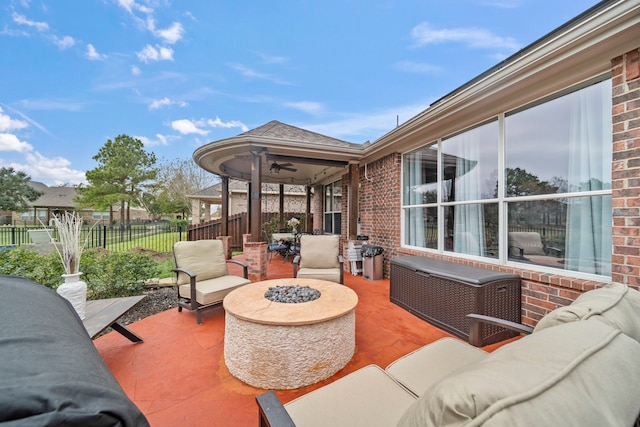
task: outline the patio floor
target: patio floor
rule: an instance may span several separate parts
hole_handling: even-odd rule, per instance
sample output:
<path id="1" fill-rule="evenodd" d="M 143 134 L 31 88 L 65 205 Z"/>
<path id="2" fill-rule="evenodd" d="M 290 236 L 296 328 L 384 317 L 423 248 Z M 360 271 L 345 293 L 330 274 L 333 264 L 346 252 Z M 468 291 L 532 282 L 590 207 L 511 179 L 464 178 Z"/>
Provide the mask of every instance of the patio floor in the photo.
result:
<path id="1" fill-rule="evenodd" d="M 265 391 L 248 385 L 230 375 L 225 365 L 223 356 L 224 326 L 224 311 L 221 306 L 203 312 L 203 324 L 197 326 L 194 313 L 172 309 L 130 324 L 130 329 L 145 339 L 143 344 L 133 344 L 118 333 L 111 332 L 95 340 L 95 346 L 127 394 L 146 415 L 152 427 L 177 426 L 258 426 L 258 418 L 255 396 Z M 276 392 L 282 401 L 286 402 L 369 364 L 376 364 L 383 368 L 399 357 L 449 334 L 429 324 L 389 301 L 389 279 L 374 282 L 345 272 L 345 284 L 357 293 L 359 301 L 356 311 L 356 354 L 346 366 L 332 377 L 313 385 L 297 389 Z M 284 263 L 278 255 L 268 265 L 268 279 L 292 277 L 293 268 L 290 260 Z M 500 345 L 486 347 L 490 351 Z"/>

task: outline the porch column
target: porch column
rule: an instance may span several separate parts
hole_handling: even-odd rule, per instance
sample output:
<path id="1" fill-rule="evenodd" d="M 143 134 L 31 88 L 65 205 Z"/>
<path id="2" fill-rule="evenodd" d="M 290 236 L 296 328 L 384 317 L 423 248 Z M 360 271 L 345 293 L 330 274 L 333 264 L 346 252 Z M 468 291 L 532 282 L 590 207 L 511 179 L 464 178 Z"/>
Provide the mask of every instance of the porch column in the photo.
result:
<path id="1" fill-rule="evenodd" d="M 200 206 L 201 204 L 200 199 L 192 199 L 191 202 L 191 223 L 194 224 L 199 224 L 200 222 Z"/>
<path id="2" fill-rule="evenodd" d="M 357 229 L 358 217 L 358 197 L 359 175 L 359 164 L 350 164 L 349 167 L 348 195 L 347 210 L 348 208 L 347 217 L 347 231 L 346 235 L 349 240 L 355 240 L 358 233 Z"/>
<path id="3" fill-rule="evenodd" d="M 222 177 L 221 184 L 221 236 L 228 236 L 229 234 L 228 230 L 229 214 L 229 177 Z"/>
<path id="4" fill-rule="evenodd" d="M 284 204 L 284 200 L 285 196 L 284 191 L 284 184 L 279 184 L 279 218 L 278 231 L 282 230 L 285 226 Z"/>
<path id="5" fill-rule="evenodd" d="M 250 212 L 250 227 L 251 241 L 255 242 L 259 242 L 262 240 L 261 235 L 261 187 L 261 165 L 262 167 L 261 156 L 259 153 L 252 153 L 251 177 L 250 194 L 250 204 L 249 208 Z"/>
<path id="6" fill-rule="evenodd" d="M 313 225 L 311 219 L 311 196 L 312 198 L 311 190 L 311 186 L 305 186 L 306 198 L 306 209 L 305 213 L 306 217 L 306 230 L 304 230 L 308 233 L 312 233 L 313 231 Z"/>

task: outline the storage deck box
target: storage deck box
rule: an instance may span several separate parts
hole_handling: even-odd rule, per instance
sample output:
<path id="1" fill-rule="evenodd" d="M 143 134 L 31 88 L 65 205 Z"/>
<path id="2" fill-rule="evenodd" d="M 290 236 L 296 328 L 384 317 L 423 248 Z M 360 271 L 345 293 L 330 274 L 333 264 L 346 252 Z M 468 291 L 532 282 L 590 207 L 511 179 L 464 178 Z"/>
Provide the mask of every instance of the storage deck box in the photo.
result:
<path id="1" fill-rule="evenodd" d="M 472 313 L 496 317 L 518 323 L 521 321 L 521 285 L 519 276 L 420 256 L 399 256 L 391 260 L 390 283 L 390 300 L 428 322 L 458 337 L 469 341 L 471 322 L 465 315 Z M 470 344 L 477 346 L 483 346 L 514 337 L 515 333 L 496 326 L 483 324 L 475 335 L 478 339 Z"/>

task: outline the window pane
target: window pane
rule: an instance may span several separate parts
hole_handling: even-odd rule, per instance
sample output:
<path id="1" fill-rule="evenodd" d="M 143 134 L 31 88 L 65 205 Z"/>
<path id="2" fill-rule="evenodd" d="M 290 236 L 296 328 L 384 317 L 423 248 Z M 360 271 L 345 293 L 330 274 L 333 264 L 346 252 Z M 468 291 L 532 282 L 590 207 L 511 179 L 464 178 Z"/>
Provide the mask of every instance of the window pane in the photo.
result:
<path id="1" fill-rule="evenodd" d="M 434 203 L 437 201 L 437 146 L 432 145 L 404 155 L 403 166 L 403 205 L 412 205 Z"/>
<path id="2" fill-rule="evenodd" d="M 517 196 L 611 189 L 612 136 L 611 113 L 611 82 L 607 80 L 509 116 L 505 120 L 506 150 L 506 196 Z"/>
<path id="3" fill-rule="evenodd" d="M 445 223 L 445 250 L 464 254 L 482 256 L 493 258 L 498 258 L 498 204 L 465 204 L 464 205 L 448 206 L 444 207 Z"/>
<path id="4" fill-rule="evenodd" d="M 498 122 L 494 121 L 464 132 L 442 141 L 442 147 L 443 201 L 463 201 L 488 199 L 497 197 L 498 165 Z"/>
<path id="5" fill-rule="evenodd" d="M 340 211 L 341 209 L 342 184 L 340 179 L 340 181 L 335 182 L 333 185 L 333 194 L 332 211 Z"/>
<path id="6" fill-rule="evenodd" d="M 594 196 L 563 199 L 541 200 L 513 203 L 508 203 L 508 256 L 510 260 L 541 265 L 594 274 L 611 275 L 611 253 L 612 244 L 611 229 L 612 217 L 611 196 Z"/>
<path id="7" fill-rule="evenodd" d="M 326 185 L 325 188 L 325 209 L 324 207 L 325 212 L 329 212 L 332 211 L 331 205 L 332 197 L 332 190 L 331 185 Z"/>
<path id="8" fill-rule="evenodd" d="M 404 210 L 404 242 L 408 245 L 424 248 L 437 249 L 437 228 L 438 226 L 437 207 L 430 207 L 428 208 L 409 208 Z"/>

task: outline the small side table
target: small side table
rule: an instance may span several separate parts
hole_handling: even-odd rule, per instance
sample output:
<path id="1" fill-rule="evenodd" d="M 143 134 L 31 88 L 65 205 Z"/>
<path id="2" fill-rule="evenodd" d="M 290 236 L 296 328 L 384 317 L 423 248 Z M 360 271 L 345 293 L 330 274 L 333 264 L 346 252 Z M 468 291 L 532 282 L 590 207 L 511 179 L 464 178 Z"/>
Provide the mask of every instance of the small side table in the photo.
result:
<path id="1" fill-rule="evenodd" d="M 98 300 L 88 300 L 86 304 L 85 315 L 83 323 L 89 335 L 92 339 L 109 327 L 118 332 L 134 343 L 140 343 L 144 340 L 118 321 L 118 319 L 130 310 L 143 299 L 145 295 L 140 296 L 102 299 Z"/>

